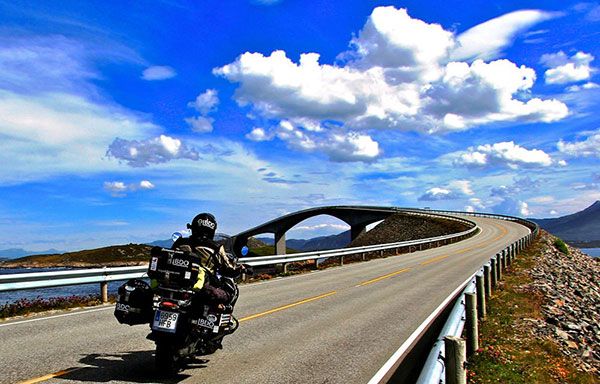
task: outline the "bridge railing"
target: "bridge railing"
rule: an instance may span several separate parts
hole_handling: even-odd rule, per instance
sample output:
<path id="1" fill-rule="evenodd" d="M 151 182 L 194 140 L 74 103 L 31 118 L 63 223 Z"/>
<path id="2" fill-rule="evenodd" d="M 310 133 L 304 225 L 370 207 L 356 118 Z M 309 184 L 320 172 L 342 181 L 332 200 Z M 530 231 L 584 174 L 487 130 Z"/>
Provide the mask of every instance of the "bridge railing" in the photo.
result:
<path id="1" fill-rule="evenodd" d="M 0 292 L 32 289 L 96 283 L 100 283 L 100 290 L 103 301 L 107 301 L 107 282 L 146 277 L 147 265 L 140 266 L 86 269 L 79 269 L 64 271 L 57 271 L 0 275 Z M 319 260 L 331 258 L 339 258 L 342 263 L 345 256 L 395 249 L 407 248 L 409 252 L 416 251 L 428 245 L 455 242 L 471 236 L 479 229 L 474 222 L 463 218 L 450 216 L 446 213 L 437 213 L 426 211 L 411 211 L 405 213 L 421 216 L 444 218 L 450 220 L 457 221 L 472 227 L 465 231 L 448 235 L 416 240 L 358 247 L 280 255 L 241 258 L 237 261 L 253 266 L 283 265 L 284 271 L 289 263 L 310 260 Z"/>

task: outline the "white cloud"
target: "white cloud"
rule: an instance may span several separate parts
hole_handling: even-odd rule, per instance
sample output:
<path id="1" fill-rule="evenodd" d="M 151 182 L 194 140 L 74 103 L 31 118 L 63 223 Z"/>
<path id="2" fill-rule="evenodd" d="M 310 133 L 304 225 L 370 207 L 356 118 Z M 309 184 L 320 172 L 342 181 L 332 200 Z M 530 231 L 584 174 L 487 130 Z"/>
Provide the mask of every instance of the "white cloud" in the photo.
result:
<path id="1" fill-rule="evenodd" d="M 423 195 L 419 197 L 418 201 L 428 201 L 451 200 L 465 198 L 474 194 L 471 188 L 471 182 L 467 180 L 457 180 L 450 182 L 446 187 L 434 187 L 427 190 Z"/>
<path id="2" fill-rule="evenodd" d="M 199 133 L 208 133 L 213 131 L 213 125 L 214 119 L 209 117 L 197 116 L 198 117 L 185 118 L 184 121 L 189 124 L 193 131 Z"/>
<path id="3" fill-rule="evenodd" d="M 576 157 L 596 157 L 600 158 L 600 129 L 593 132 L 589 132 L 589 134 L 583 141 L 568 142 L 561 140 L 557 144 L 559 151 L 571 156 Z"/>
<path id="4" fill-rule="evenodd" d="M 487 144 L 474 147 L 470 147 L 467 151 L 456 153 L 451 155 L 454 159 L 454 164 L 478 167 L 497 166 L 507 166 L 510 168 L 515 169 L 521 166 L 530 167 L 546 167 L 553 164 L 551 157 L 543 151 L 538 149 L 527 149 L 516 144 L 511 141 L 509 142 L 503 142 L 492 144 Z"/>
<path id="5" fill-rule="evenodd" d="M 208 89 L 203 93 L 199 94 L 193 102 L 189 102 L 188 106 L 195 109 L 199 112 L 204 116 L 213 111 L 219 103 L 218 92 L 214 89 Z"/>
<path id="6" fill-rule="evenodd" d="M 512 44 L 518 34 L 525 31 L 534 25 L 557 16 L 558 14 L 537 10 L 521 10 L 509 13 L 487 21 L 476 26 L 459 35 L 457 39 L 458 44 L 458 48 L 452 52 L 451 57 L 454 60 L 487 59 L 492 59 L 498 57 L 505 48 Z"/>
<path id="7" fill-rule="evenodd" d="M 282 121 L 290 121 L 302 127 L 302 138 L 306 144 L 321 141 L 315 131 L 308 129 L 310 121 L 322 131 L 346 131 L 369 130 L 369 136 L 373 136 L 372 131 L 384 129 L 411 130 L 428 133 L 463 130 L 497 121 L 535 121 L 550 122 L 562 119 L 568 114 L 567 105 L 555 99 L 544 100 L 528 96 L 536 78 L 534 70 L 505 60 L 498 60 L 488 63 L 478 60 L 470 64 L 463 62 L 449 62 L 449 53 L 456 43 L 454 35 L 437 24 L 432 24 L 410 17 L 405 10 L 392 7 L 379 7 L 374 9 L 365 26 L 351 42 L 352 51 L 342 54 L 343 65 L 320 64 L 318 52 L 301 54 L 299 62 L 293 62 L 284 51 L 275 51 L 266 56 L 261 53 L 243 53 L 234 62 L 214 69 L 213 73 L 240 85 L 234 96 L 240 106 L 249 106 L 260 117 Z M 266 131 L 264 136 L 249 134 L 249 138 L 265 139 L 270 136 Z M 540 20 L 547 16 L 543 12 L 533 11 Z M 340 123 L 332 128 L 323 122 L 331 121 Z M 327 147 L 317 145 L 315 150 L 322 151 Z"/>
<path id="8" fill-rule="evenodd" d="M 139 184 L 140 188 L 143 189 L 154 189 L 155 187 L 155 185 L 149 181 L 147 180 L 142 180 Z"/>
<path id="9" fill-rule="evenodd" d="M 141 78 L 148 81 L 165 80 L 176 76 L 176 71 L 172 68 L 168 66 L 152 66 L 145 69 L 142 74 Z"/>
<path id="10" fill-rule="evenodd" d="M 542 204 L 546 204 L 551 203 L 555 201 L 555 198 L 552 196 L 537 196 L 539 197 L 530 198 L 529 201 L 533 203 Z"/>
<path id="11" fill-rule="evenodd" d="M 196 161 L 199 160 L 199 154 L 197 150 L 187 146 L 178 139 L 163 135 L 152 139 L 137 141 L 139 140 L 128 140 L 117 138 L 112 142 L 108 148 L 106 155 L 124 161 L 129 165 L 133 167 L 145 167 L 151 164 L 155 164 L 162 163 L 177 159 L 187 159 Z"/>
<path id="12" fill-rule="evenodd" d="M 265 129 L 258 127 L 254 127 L 251 132 L 245 135 L 245 137 L 252 141 L 260 142 L 261 141 L 267 141 L 272 139 L 272 136 L 266 133 Z"/>
<path id="13" fill-rule="evenodd" d="M 380 156 L 381 152 L 379 144 L 368 135 L 352 131 L 348 132 L 333 129 L 327 131 L 311 126 L 307 128 L 303 125 L 294 124 L 291 120 L 283 120 L 270 133 L 261 128 L 254 128 L 246 137 L 254 141 L 263 141 L 272 139 L 276 137 L 285 142 L 291 147 L 298 150 L 306 152 L 320 151 L 324 153 L 333 161 L 341 162 L 364 161 L 368 162 L 373 160 Z"/>
<path id="14" fill-rule="evenodd" d="M 104 182 L 103 186 L 104 190 L 110 193 L 114 197 L 122 197 L 126 196 L 127 192 L 132 192 L 136 191 L 140 189 L 145 190 L 150 190 L 155 188 L 154 184 L 147 180 L 143 180 L 138 183 L 126 184 L 122 181 L 118 181 Z"/>
<path id="15" fill-rule="evenodd" d="M 587 82 L 582 85 L 573 85 L 566 88 L 567 92 L 578 92 L 584 90 L 588 90 L 600 88 L 600 85 L 596 83 L 592 82 Z"/>
<path id="16" fill-rule="evenodd" d="M 299 230 L 308 231 L 313 231 L 325 229 L 332 229 L 344 231 L 350 229 L 350 226 L 343 224 L 329 224 L 325 223 L 323 224 L 309 225 L 293 227 L 290 231 L 301 231 Z"/>
<path id="17" fill-rule="evenodd" d="M 562 51 L 557 52 L 559 53 L 542 55 L 541 62 L 550 69 L 545 71 L 545 80 L 547 84 L 563 84 L 587 80 L 591 77 L 592 67 L 591 69 L 590 64 L 594 59 L 593 55 L 579 51 L 568 59 L 567 55 Z"/>
<path id="18" fill-rule="evenodd" d="M 218 92 L 214 89 L 208 89 L 203 93 L 199 94 L 194 101 L 188 103 L 188 107 L 193 108 L 200 113 L 200 116 L 193 117 L 184 119 L 186 123 L 188 123 L 194 132 L 201 133 L 208 133 L 213 131 L 213 127 L 214 119 L 207 116 L 210 113 L 215 111 L 217 106 L 219 103 Z"/>
<path id="19" fill-rule="evenodd" d="M 492 207 L 493 211 L 496 213 L 514 216 L 523 217 L 531 216 L 531 212 L 527 203 L 512 197 L 505 197 L 500 203 Z"/>

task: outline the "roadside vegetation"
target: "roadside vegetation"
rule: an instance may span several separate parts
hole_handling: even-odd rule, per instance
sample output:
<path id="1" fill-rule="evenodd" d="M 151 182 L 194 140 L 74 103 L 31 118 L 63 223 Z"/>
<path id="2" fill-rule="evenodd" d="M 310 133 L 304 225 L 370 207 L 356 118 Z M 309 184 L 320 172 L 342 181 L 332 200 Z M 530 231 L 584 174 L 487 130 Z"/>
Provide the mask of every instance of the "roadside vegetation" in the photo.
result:
<path id="1" fill-rule="evenodd" d="M 42 298 L 28 299 L 21 299 L 11 303 L 5 304 L 0 307 L 0 319 L 4 319 L 19 316 L 26 316 L 33 313 L 49 311 L 50 310 L 59 310 L 76 308 L 94 306 L 102 304 L 100 297 L 96 295 L 80 296 L 72 295 L 74 296 L 49 298 L 47 299 Z M 108 301 L 115 302 L 115 296 L 111 296 Z"/>
<path id="2" fill-rule="evenodd" d="M 563 240 L 559 238 L 556 238 L 554 242 L 554 246 L 561 252 L 566 255 L 570 254 L 569 253 L 567 246 Z"/>
<path id="3" fill-rule="evenodd" d="M 535 265 L 535 256 L 544 253 L 546 245 L 537 240 L 517 258 L 487 304 L 487 317 L 480 325 L 480 350 L 468 361 L 469 383 L 509 383 L 513 384 L 528 383 L 587 383 L 600 383 L 600 379 L 591 373 L 585 373 L 577 370 L 573 360 L 563 354 L 554 340 L 537 336 L 535 329 L 545 320 L 542 311 L 544 297 L 535 288 L 533 279 L 529 272 Z"/>

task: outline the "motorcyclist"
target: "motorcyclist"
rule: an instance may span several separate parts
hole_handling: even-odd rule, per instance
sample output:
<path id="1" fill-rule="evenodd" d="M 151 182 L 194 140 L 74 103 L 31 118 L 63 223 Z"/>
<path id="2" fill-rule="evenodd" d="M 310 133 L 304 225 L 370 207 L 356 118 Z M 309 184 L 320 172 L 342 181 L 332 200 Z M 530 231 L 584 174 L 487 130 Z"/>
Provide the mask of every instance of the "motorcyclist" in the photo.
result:
<path id="1" fill-rule="evenodd" d="M 229 304 L 232 298 L 233 292 L 229 292 L 224 285 L 220 283 L 220 276 L 232 277 L 236 277 L 245 269 L 243 265 L 237 265 L 235 261 L 228 256 L 225 251 L 223 245 L 218 244 L 214 240 L 217 224 L 215 217 L 209 213 L 202 213 L 197 215 L 193 218 L 192 222 L 187 224 L 187 228 L 191 230 L 191 236 L 187 238 L 179 237 L 171 248 L 195 254 L 200 258 L 200 264 L 202 267 L 199 272 L 197 281 L 194 285 L 194 290 L 207 299 L 217 305 L 222 310 Z"/>

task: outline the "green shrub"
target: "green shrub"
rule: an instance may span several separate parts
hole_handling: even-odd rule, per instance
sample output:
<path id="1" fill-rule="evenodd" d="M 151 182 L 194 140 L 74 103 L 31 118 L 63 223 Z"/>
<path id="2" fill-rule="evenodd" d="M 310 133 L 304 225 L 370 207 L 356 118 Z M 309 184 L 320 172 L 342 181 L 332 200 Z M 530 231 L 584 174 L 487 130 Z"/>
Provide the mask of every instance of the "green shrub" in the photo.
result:
<path id="1" fill-rule="evenodd" d="M 566 244 L 565 245 L 564 241 L 559 238 L 556 238 L 554 242 L 554 246 L 561 252 L 566 255 L 570 254 L 569 253 L 569 251 Z"/>

